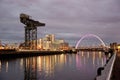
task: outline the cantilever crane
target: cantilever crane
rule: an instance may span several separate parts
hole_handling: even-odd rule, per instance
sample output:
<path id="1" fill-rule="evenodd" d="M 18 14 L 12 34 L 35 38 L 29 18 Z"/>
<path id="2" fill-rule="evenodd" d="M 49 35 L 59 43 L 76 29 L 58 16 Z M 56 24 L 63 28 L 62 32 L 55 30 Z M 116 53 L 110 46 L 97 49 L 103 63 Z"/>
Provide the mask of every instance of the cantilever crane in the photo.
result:
<path id="1" fill-rule="evenodd" d="M 45 23 L 42 23 L 38 21 L 36 21 L 32 19 L 31 18 L 29 15 L 21 13 L 20 16 L 20 22 L 24 24 L 25 25 L 27 25 L 23 28 L 25 28 L 25 47 L 28 49 L 32 49 L 33 50 L 37 49 L 37 27 L 40 26 L 45 26 Z"/>

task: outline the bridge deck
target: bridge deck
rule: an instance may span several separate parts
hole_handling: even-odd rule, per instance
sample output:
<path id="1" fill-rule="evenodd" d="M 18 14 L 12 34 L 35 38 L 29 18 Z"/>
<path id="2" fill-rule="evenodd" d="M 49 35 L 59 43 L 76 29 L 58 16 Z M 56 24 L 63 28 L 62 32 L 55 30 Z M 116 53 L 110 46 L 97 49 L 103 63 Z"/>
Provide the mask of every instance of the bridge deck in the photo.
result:
<path id="1" fill-rule="evenodd" d="M 112 74 L 111 80 L 120 80 L 120 55 L 117 55 L 116 58 L 113 69 Z M 119 54 L 120 54 L 120 53 L 119 52 Z"/>

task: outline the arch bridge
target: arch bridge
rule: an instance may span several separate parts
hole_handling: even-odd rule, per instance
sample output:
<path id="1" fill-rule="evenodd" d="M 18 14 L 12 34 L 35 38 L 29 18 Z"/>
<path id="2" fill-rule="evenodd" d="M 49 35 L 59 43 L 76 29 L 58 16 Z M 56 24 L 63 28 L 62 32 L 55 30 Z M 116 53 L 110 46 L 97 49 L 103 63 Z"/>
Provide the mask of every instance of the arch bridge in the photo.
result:
<path id="1" fill-rule="evenodd" d="M 79 50 L 90 51 L 105 51 L 107 47 L 106 46 L 102 39 L 98 36 L 94 34 L 87 34 L 83 36 L 82 36 L 76 44 L 75 47 L 75 49 L 79 51 Z M 93 47 L 88 47 L 80 48 L 79 46 L 83 39 L 87 38 L 88 37 L 93 37 L 97 39 L 101 42 L 102 47 L 97 48 L 99 47 L 97 47 L 91 48 Z"/>

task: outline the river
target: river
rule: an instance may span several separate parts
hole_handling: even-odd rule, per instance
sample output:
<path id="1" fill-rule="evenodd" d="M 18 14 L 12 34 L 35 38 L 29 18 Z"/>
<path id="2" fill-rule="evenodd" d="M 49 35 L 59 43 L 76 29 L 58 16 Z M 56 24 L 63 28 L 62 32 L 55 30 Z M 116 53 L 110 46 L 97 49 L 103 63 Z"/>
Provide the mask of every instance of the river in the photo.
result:
<path id="1" fill-rule="evenodd" d="M 93 51 L 94 52 L 90 51 L 82 51 L 75 54 L 64 54 L 54 55 L 38 56 L 32 57 L 20 58 L 5 60 L 0 60 L 0 80 L 94 80 L 97 74 L 97 68 L 104 66 L 105 62 L 106 62 L 106 58 L 103 52 Z"/>

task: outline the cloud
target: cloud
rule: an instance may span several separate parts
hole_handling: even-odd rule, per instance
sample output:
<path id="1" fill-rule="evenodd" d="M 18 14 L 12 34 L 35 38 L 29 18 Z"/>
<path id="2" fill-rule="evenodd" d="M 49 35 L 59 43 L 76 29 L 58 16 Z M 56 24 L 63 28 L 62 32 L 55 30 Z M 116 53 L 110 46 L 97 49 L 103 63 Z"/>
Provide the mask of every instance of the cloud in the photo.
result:
<path id="1" fill-rule="evenodd" d="M 119 20 L 120 22 L 120 4 L 119 6 L 120 2 L 119 0 L 68 0 L 70 1 L 64 0 L 0 0 L 0 11 L 1 9 L 0 18 L 0 39 L 14 39 L 18 40 L 18 39 L 22 40 L 24 36 L 24 26 L 19 20 L 19 14 L 21 13 L 25 13 L 31 16 L 32 16 L 33 19 L 46 23 L 46 26 L 42 28 L 38 28 L 38 37 L 40 37 L 50 33 L 55 34 L 58 36 L 67 40 L 69 40 L 71 39 L 71 43 L 75 43 L 72 41 L 79 39 L 81 35 L 84 35 L 90 33 L 95 34 L 99 36 L 105 40 L 106 42 L 110 42 L 115 41 L 120 42 L 119 31 L 120 29 L 119 24 L 120 26 Z M 7 36 L 10 35 L 11 35 L 11 37 Z M 72 37 L 73 38 L 75 39 L 72 40 Z M 4 34 L 4 38 L 3 36 Z"/>

